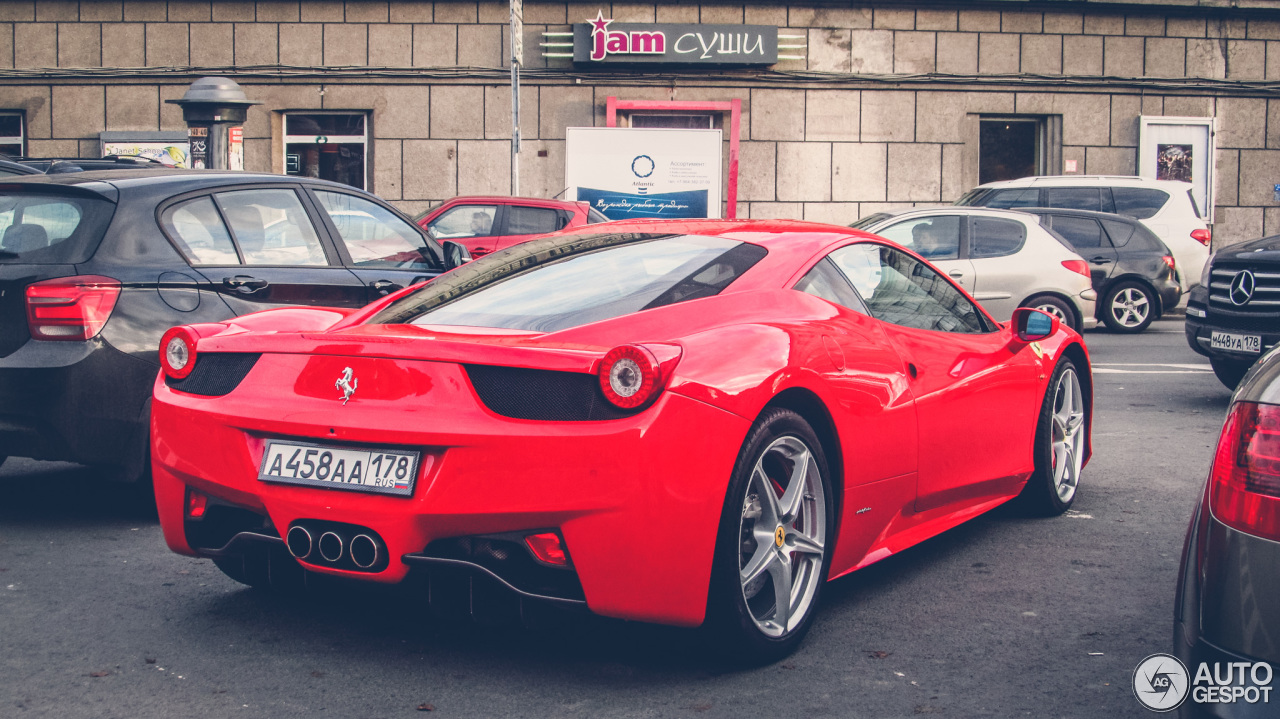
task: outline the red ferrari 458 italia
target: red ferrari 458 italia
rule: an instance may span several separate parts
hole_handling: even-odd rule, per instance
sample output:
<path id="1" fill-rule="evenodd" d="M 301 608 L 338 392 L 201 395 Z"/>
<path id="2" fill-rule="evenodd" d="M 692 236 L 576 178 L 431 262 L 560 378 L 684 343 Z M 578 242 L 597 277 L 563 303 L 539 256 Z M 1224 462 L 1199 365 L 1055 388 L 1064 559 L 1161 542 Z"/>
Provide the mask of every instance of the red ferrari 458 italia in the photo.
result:
<path id="1" fill-rule="evenodd" d="M 1091 384 L 1088 355 L 1079 336 L 1045 313 L 1023 308 L 1003 327 L 951 281 L 918 256 L 876 236 L 845 228 L 789 221 L 649 221 L 580 228 L 503 250 L 357 310 L 287 308 L 170 330 L 163 339 L 152 413 L 154 482 L 165 538 L 175 552 L 211 558 L 231 578 L 258 586 L 313 572 L 391 583 L 426 574 L 432 603 L 456 593 L 488 583 L 519 599 L 583 606 L 601 615 L 683 626 L 708 625 L 738 657 L 769 661 L 793 650 L 810 626 L 825 582 L 890 556 L 1011 499 L 1040 514 L 1059 514 L 1071 505 L 1090 452 Z"/>

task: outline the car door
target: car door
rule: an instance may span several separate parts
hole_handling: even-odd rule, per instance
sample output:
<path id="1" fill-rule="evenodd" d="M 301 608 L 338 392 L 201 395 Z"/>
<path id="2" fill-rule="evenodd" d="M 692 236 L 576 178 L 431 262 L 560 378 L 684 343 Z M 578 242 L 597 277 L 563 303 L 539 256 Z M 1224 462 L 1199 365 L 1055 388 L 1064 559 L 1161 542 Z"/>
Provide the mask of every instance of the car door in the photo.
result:
<path id="1" fill-rule="evenodd" d="M 971 294 L 998 322 L 1007 320 L 1020 301 L 1026 298 L 1029 292 L 1040 284 L 1037 279 L 1043 271 L 1037 258 L 1025 256 L 1021 251 L 1025 246 L 1029 229 L 1024 221 L 1012 218 L 976 215 L 968 218 L 969 233 L 968 254 L 972 265 L 975 279 Z"/>
<path id="2" fill-rule="evenodd" d="M 368 288 L 367 299 L 371 301 L 413 284 L 428 281 L 444 269 L 438 247 L 426 237 L 416 225 L 369 198 L 341 191 L 313 187 L 310 191 L 345 264 Z"/>
<path id="3" fill-rule="evenodd" d="M 554 208 L 515 204 L 505 205 L 505 210 L 501 224 L 501 233 L 494 245 L 494 251 L 501 250 L 541 235 L 557 231 L 568 225 L 569 219 L 565 212 Z"/>
<path id="4" fill-rule="evenodd" d="M 1105 288 L 1108 278 L 1114 273 L 1118 258 L 1117 251 L 1097 220 L 1093 218 L 1067 215 L 1050 215 L 1050 227 L 1070 244 L 1073 250 L 1089 263 L 1092 287 L 1100 292 Z"/>
<path id="5" fill-rule="evenodd" d="M 879 235 L 915 251 L 949 276 L 968 292 L 973 293 L 975 280 L 974 267 L 962 251 L 967 220 L 963 215 L 943 214 L 939 215 L 916 216 L 893 223 L 874 232 Z"/>
<path id="6" fill-rule="evenodd" d="M 1014 343 L 1011 329 L 995 325 L 949 281 L 927 265 L 889 246 L 862 242 L 833 251 L 829 257 L 854 286 L 873 317 L 879 321 L 905 363 L 918 418 L 919 448 L 916 511 L 955 510 L 1015 492 L 1030 470 L 1031 450 L 1039 399 L 1039 360 L 1028 346 Z"/>
<path id="7" fill-rule="evenodd" d="M 341 265 L 335 249 L 325 241 L 324 234 L 318 231 L 295 186 L 255 186 L 231 189 L 185 198 L 162 209 L 162 224 L 187 255 L 194 268 L 204 275 L 236 314 L 289 305 L 360 307 L 367 302 L 367 294 L 358 277 Z"/>
<path id="8" fill-rule="evenodd" d="M 468 203 L 451 206 L 426 223 L 429 236 L 438 242 L 452 240 L 466 246 L 473 257 L 478 257 L 493 251 L 498 240 L 504 206 L 496 203 Z"/>

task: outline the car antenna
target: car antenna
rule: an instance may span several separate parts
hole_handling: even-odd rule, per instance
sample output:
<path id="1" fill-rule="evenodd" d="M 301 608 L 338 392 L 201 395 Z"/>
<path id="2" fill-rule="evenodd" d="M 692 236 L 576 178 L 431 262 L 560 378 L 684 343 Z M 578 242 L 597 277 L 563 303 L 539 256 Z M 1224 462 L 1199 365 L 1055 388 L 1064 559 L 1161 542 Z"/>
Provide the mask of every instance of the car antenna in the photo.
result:
<path id="1" fill-rule="evenodd" d="M 559 198 L 568 191 L 569 187 L 565 187 L 562 191 L 551 198 L 552 200 L 557 199 Z"/>

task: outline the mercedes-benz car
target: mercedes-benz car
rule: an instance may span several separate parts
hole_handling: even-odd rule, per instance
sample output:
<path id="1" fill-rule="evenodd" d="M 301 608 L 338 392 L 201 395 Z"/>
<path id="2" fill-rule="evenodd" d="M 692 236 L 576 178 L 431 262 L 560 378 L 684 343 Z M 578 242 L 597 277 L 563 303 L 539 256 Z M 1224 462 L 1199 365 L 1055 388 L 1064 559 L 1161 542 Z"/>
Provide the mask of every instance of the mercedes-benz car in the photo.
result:
<path id="1" fill-rule="evenodd" d="M 833 226 L 783 221 L 647 221 L 588 227 L 504 249 L 359 310 L 284 309 L 171 329 L 159 343 L 163 370 L 155 382 L 152 425 L 155 492 L 165 539 L 179 553 L 211 558 L 228 576 L 250 585 L 275 586 L 315 573 L 393 584 L 426 569 L 432 605 L 462 588 L 466 608 L 486 607 L 485 587 L 528 601 L 578 606 L 606 616 L 684 626 L 709 625 L 733 657 L 764 661 L 791 652 L 810 627 L 826 581 L 868 566 L 1015 498 L 1037 514 L 1056 515 L 1072 506 L 1090 449 L 1092 385 L 1087 351 L 1077 334 L 1046 313 L 1022 307 L 1003 325 L 918 255 L 873 235 Z"/>

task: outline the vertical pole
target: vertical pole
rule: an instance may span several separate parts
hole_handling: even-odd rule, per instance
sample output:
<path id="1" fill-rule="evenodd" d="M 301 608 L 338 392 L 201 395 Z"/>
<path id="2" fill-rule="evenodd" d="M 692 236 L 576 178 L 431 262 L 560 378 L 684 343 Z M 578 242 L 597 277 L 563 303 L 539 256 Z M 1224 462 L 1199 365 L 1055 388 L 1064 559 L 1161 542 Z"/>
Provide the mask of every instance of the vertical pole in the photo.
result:
<path id="1" fill-rule="evenodd" d="M 520 140 L 519 99 L 519 66 L 518 62 L 511 62 L 512 118 L 511 163 L 511 194 L 519 197 L 519 162 Z"/>

